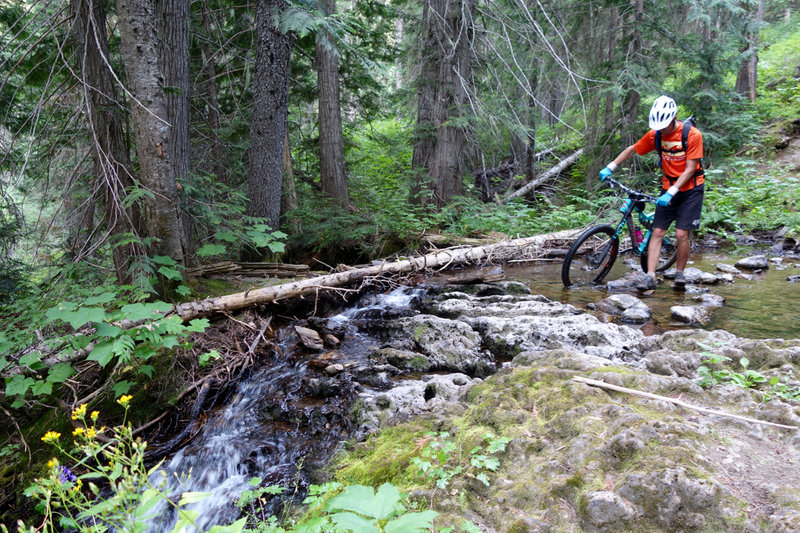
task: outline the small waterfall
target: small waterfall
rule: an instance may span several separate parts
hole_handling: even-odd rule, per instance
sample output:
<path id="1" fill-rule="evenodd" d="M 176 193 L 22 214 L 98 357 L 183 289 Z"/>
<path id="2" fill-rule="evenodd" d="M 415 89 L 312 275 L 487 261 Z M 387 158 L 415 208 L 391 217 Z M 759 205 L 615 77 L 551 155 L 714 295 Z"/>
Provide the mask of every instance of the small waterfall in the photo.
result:
<path id="1" fill-rule="evenodd" d="M 278 334 L 283 338 L 273 360 L 237 385 L 237 390 L 227 404 L 210 412 L 199 434 L 150 477 L 154 485 L 165 483 L 171 500 L 177 502 L 183 492 L 210 492 L 208 497 L 183 509 L 198 511 L 197 525 L 204 529 L 214 525 L 231 523 L 239 517 L 239 511 L 232 502 L 245 490 L 254 488 L 247 482 L 254 476 L 289 489 L 302 475 L 298 465 L 323 465 L 339 442 L 350 436 L 346 417 L 351 395 L 344 394 L 322 399 L 304 397 L 303 385 L 316 373 L 306 363 L 318 354 L 291 354 L 295 342 L 289 327 Z M 367 341 L 353 323 L 409 314 L 422 291 L 400 287 L 385 294 L 365 295 L 352 307 L 328 319 L 328 324 L 334 329 L 344 330 L 344 340 L 339 352 L 350 358 L 364 356 L 363 349 Z M 177 512 L 165 503 L 155 510 L 158 518 L 151 521 L 148 532 L 153 533 L 171 530 L 177 521 Z"/>

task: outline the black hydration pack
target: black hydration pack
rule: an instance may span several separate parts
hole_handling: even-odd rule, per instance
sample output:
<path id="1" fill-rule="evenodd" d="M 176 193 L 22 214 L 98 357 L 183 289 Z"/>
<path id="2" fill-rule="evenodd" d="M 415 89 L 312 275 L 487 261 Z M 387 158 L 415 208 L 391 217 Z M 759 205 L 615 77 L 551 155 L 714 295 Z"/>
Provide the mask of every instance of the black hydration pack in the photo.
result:
<path id="1" fill-rule="evenodd" d="M 683 123 L 681 139 L 681 148 L 684 153 L 686 153 L 688 146 L 688 138 L 691 127 L 696 125 L 696 120 L 693 115 L 682 121 Z M 662 156 L 661 131 L 656 129 L 655 136 L 655 143 L 659 158 L 659 167 L 662 167 Z M 698 163 L 698 166 L 693 176 L 695 184 L 697 187 L 697 178 L 704 175 L 703 159 L 701 158 Z M 665 174 L 672 185 L 677 180 L 678 176 L 669 176 Z"/>

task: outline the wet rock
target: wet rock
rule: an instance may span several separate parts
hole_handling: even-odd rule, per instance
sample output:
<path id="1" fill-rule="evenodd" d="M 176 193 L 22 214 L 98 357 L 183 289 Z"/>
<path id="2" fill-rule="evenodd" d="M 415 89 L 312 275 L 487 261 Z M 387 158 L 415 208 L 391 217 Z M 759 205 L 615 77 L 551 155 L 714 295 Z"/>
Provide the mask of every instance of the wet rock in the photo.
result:
<path id="1" fill-rule="evenodd" d="M 329 375 L 333 376 L 338 374 L 344 371 L 344 365 L 338 363 L 327 366 L 324 371 Z"/>
<path id="2" fill-rule="evenodd" d="M 756 255 L 741 259 L 735 263 L 735 266 L 742 269 L 753 270 L 761 270 L 769 268 L 769 263 L 765 255 Z"/>
<path id="3" fill-rule="evenodd" d="M 696 267 L 689 267 L 684 270 L 684 274 L 688 283 L 696 284 L 711 285 L 719 283 L 721 281 L 720 277 L 714 274 L 703 271 Z"/>
<path id="4" fill-rule="evenodd" d="M 648 275 L 640 270 L 638 271 L 632 271 L 627 273 L 618 279 L 609 281 L 605 284 L 608 291 L 613 292 L 617 291 L 622 292 L 629 292 L 633 291 L 646 292 L 653 289 L 643 284 L 644 279 L 642 276 Z"/>
<path id="5" fill-rule="evenodd" d="M 783 258 L 781 257 L 770 257 L 769 260 L 770 263 L 777 265 L 781 265 L 783 261 Z"/>
<path id="6" fill-rule="evenodd" d="M 628 294 L 616 294 L 604 299 L 597 303 L 597 308 L 604 312 L 614 316 L 619 316 L 624 322 L 643 323 L 650 319 L 650 311 L 646 304 L 638 298 Z"/>
<path id="7" fill-rule="evenodd" d="M 393 348 L 419 353 L 428 361 L 428 368 L 463 372 L 468 374 L 487 375 L 495 370 L 492 353 L 484 352 L 481 347 L 481 336 L 463 321 L 442 318 L 432 315 L 419 314 L 413 317 L 402 318 L 392 323 L 390 329 L 394 330 L 388 344 Z"/>
<path id="8" fill-rule="evenodd" d="M 709 294 L 702 294 L 695 299 L 704 305 L 711 307 L 723 307 L 725 300 L 725 298 L 719 295 Z"/>
<path id="9" fill-rule="evenodd" d="M 594 532 L 620 531 L 628 528 L 636 513 L 636 508 L 630 503 L 626 501 L 619 495 L 610 491 L 594 491 L 586 494 L 581 521 L 581 525 L 584 530 Z"/>
<path id="10" fill-rule="evenodd" d="M 690 475 L 688 470 L 681 467 L 645 474 L 628 474 L 618 491 L 619 495 L 631 502 L 635 507 L 639 515 L 654 522 L 659 525 L 672 531 L 683 530 L 705 531 L 706 515 L 710 515 L 712 524 L 721 513 L 718 507 L 720 491 L 719 485 L 705 479 L 697 479 Z"/>
<path id="11" fill-rule="evenodd" d="M 734 266 L 723 263 L 718 263 L 714 266 L 721 272 L 736 275 L 742 273 L 739 269 Z"/>
<path id="12" fill-rule="evenodd" d="M 788 276 L 786 279 L 786 281 L 791 282 L 800 282 L 800 275 L 791 275 L 793 276 Z"/>
<path id="13" fill-rule="evenodd" d="M 380 362 L 385 362 L 398 368 L 413 371 L 426 371 L 431 370 L 432 366 L 431 361 L 427 357 L 420 353 L 406 350 L 401 350 L 386 347 L 374 350 L 370 355 L 370 359 Z"/>
<path id="14" fill-rule="evenodd" d="M 302 344 L 307 348 L 313 350 L 320 350 L 324 348 L 323 341 L 318 332 L 312 329 L 300 326 L 295 326 L 294 328 L 299 337 Z"/>
<path id="15" fill-rule="evenodd" d="M 700 305 L 688 306 L 680 305 L 682 306 L 672 306 L 670 309 L 672 318 L 680 322 L 687 324 L 706 324 L 710 318 L 710 314 L 707 306 Z"/>
<path id="16" fill-rule="evenodd" d="M 511 294 L 509 295 L 520 294 L 527 295 L 531 294 L 530 288 L 526 285 L 520 282 L 515 281 L 499 282 L 498 286 L 502 288 L 505 294 Z"/>
<path id="17" fill-rule="evenodd" d="M 323 342 L 326 347 L 331 348 L 338 348 L 341 344 L 341 339 L 336 336 L 329 333 L 324 335 Z"/>

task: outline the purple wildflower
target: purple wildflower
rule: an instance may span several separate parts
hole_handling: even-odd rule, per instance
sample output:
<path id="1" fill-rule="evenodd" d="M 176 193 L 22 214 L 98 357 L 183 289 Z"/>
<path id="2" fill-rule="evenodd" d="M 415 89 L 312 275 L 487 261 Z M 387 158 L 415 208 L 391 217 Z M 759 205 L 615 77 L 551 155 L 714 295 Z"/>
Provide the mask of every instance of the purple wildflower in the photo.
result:
<path id="1" fill-rule="evenodd" d="M 68 482 L 76 482 L 77 478 L 71 471 L 68 467 L 62 465 L 58 467 L 59 477 L 60 484 L 64 484 Z"/>

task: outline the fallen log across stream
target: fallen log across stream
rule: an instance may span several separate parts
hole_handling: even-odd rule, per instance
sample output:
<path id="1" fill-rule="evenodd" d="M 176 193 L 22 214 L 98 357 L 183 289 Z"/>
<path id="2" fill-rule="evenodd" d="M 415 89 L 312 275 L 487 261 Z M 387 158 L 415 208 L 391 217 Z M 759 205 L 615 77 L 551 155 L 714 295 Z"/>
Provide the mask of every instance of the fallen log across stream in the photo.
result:
<path id="1" fill-rule="evenodd" d="M 443 269 L 459 265 L 493 261 L 499 261 L 523 257 L 533 259 L 545 256 L 549 250 L 561 242 L 572 239 L 578 234 L 579 230 L 567 230 L 559 232 L 515 239 L 481 246 L 463 247 L 440 250 L 421 256 L 333 273 L 293 282 L 253 289 L 238 293 L 175 305 L 174 312 L 185 321 L 218 313 L 233 311 L 256 305 L 276 302 L 307 295 L 316 294 L 323 290 L 340 289 L 378 276 L 399 274 L 430 269 Z"/>

